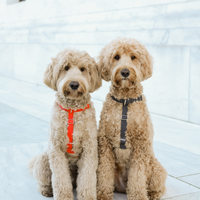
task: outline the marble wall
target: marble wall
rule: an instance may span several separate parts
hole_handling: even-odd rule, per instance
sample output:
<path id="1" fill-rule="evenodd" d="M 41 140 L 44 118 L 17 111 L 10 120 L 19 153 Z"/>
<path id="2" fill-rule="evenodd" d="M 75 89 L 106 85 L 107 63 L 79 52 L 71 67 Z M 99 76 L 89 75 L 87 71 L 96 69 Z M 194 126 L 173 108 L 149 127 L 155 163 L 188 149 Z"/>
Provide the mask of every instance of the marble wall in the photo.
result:
<path id="1" fill-rule="evenodd" d="M 154 74 L 152 78 L 144 82 L 144 90 L 147 97 L 149 108 L 152 113 L 200 124 L 200 73 L 198 60 L 200 53 L 200 1 L 190 0 L 129 0 L 123 1 L 117 0 L 103 1 L 91 0 L 28 0 L 10 5 L 6 5 L 6 0 L 0 0 L 0 76 L 7 77 L 35 84 L 43 85 L 42 80 L 43 73 L 52 56 L 55 56 L 60 50 L 70 47 L 87 50 L 92 56 L 97 56 L 102 47 L 116 37 L 133 37 L 145 44 L 154 58 Z M 97 92 L 93 93 L 93 98 L 104 100 L 105 96 L 108 91 L 109 83 L 104 82 L 103 87 Z"/>

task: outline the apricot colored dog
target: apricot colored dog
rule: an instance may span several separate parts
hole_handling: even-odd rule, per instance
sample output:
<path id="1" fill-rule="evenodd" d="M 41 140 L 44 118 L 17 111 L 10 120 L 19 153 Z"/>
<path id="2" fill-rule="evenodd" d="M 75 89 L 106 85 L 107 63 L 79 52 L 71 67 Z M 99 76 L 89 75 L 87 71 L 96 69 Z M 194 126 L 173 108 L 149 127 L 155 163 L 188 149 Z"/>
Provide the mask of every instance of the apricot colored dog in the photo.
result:
<path id="1" fill-rule="evenodd" d="M 153 137 L 154 133 L 150 115 L 147 106 L 141 82 L 152 76 L 153 65 L 151 57 L 144 45 L 133 39 L 121 38 L 113 41 L 102 49 L 99 58 L 99 64 L 102 69 L 102 76 L 104 80 L 111 81 L 110 91 L 107 95 L 103 108 L 99 125 L 98 138 L 98 142 L 99 164 L 97 174 L 98 183 L 97 184 L 97 200 L 112 200 L 114 191 L 127 193 L 128 200 L 153 200 L 160 199 L 165 191 L 165 184 L 167 172 L 155 157 L 153 147 Z"/>

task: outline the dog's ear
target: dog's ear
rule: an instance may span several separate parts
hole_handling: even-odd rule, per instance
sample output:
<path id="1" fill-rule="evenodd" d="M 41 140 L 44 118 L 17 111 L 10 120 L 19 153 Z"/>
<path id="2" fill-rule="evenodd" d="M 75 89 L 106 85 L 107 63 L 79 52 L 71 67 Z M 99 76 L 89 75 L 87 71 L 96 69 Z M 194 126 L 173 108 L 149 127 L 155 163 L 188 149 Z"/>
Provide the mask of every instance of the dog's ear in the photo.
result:
<path id="1" fill-rule="evenodd" d="M 110 81 L 111 79 L 110 59 L 111 55 L 109 51 L 108 53 L 108 46 L 107 46 L 102 49 L 98 58 L 99 61 L 98 62 L 99 68 L 100 66 L 101 73 L 101 77 L 106 81 Z"/>
<path id="2" fill-rule="evenodd" d="M 143 81 L 151 77 L 153 72 L 153 59 L 152 57 L 144 46 L 142 44 L 142 51 L 140 56 L 141 66 L 140 71 L 141 69 L 141 81 Z"/>
<path id="3" fill-rule="evenodd" d="M 99 66 L 95 61 L 94 59 L 93 66 L 92 65 L 90 73 L 91 79 L 91 87 L 90 91 L 91 93 L 93 92 L 102 86 L 101 70 Z"/>
<path id="4" fill-rule="evenodd" d="M 49 64 L 44 74 L 43 79 L 44 84 L 51 88 L 52 89 L 56 91 L 57 91 L 56 82 L 56 81 L 53 74 L 54 72 L 54 61 L 52 58 L 52 63 Z"/>

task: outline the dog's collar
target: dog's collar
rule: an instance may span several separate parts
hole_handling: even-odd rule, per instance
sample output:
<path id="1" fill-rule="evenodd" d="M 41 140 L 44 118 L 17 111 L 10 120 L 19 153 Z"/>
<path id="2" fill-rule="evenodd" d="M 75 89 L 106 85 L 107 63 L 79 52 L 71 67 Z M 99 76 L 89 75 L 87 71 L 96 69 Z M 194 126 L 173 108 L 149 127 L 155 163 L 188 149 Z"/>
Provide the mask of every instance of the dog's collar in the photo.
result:
<path id="1" fill-rule="evenodd" d="M 119 100 L 113 96 L 111 94 L 112 99 L 118 102 L 123 104 L 124 105 L 129 105 L 127 104 L 139 101 L 142 101 L 142 95 L 140 95 L 140 97 L 133 99 L 134 98 L 123 99 L 119 99 Z"/>
<path id="2" fill-rule="evenodd" d="M 74 154 L 74 151 L 72 150 L 73 146 L 73 131 L 74 125 L 73 114 L 76 112 L 80 112 L 85 110 L 89 108 L 90 106 L 88 103 L 87 106 L 83 109 L 71 110 L 73 109 L 66 109 L 62 107 L 62 106 L 58 104 L 61 109 L 67 112 L 68 112 L 68 131 L 67 135 L 69 139 L 69 143 L 67 145 L 67 153 Z"/>
<path id="3" fill-rule="evenodd" d="M 131 103 L 139 101 L 142 101 L 142 95 L 139 97 L 135 99 L 131 98 L 127 99 L 119 99 L 119 100 L 115 98 L 115 97 L 111 95 L 112 99 L 118 102 L 118 103 L 122 103 L 122 108 L 121 125 L 121 130 L 120 147 L 122 149 L 126 149 L 125 142 L 126 144 L 126 139 L 127 123 L 127 119 L 128 105 Z"/>
<path id="4" fill-rule="evenodd" d="M 79 112 L 80 112 L 84 110 L 89 108 L 89 104 L 87 104 L 87 106 L 83 109 L 71 110 L 73 109 L 66 109 L 62 107 L 62 106 L 58 104 L 61 109 L 66 111 L 70 113 Z"/>

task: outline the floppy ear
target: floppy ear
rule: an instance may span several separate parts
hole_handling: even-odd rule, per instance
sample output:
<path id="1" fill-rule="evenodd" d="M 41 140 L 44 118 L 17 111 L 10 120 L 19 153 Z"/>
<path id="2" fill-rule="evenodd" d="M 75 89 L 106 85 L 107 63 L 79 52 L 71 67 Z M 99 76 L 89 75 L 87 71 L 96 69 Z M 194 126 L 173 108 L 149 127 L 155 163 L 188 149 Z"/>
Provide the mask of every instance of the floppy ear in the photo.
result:
<path id="1" fill-rule="evenodd" d="M 141 81 L 143 81 L 151 77 L 153 72 L 153 59 L 152 57 L 144 46 L 142 44 L 142 49 L 141 56 L 140 61 L 141 59 Z"/>
<path id="2" fill-rule="evenodd" d="M 94 60 L 95 64 L 92 66 L 90 74 L 91 78 L 91 87 L 90 91 L 91 93 L 100 88 L 102 84 L 101 71 L 99 65 L 98 66 Z"/>
<path id="3" fill-rule="evenodd" d="M 53 70 L 54 72 L 53 67 L 54 63 L 52 59 L 52 63 L 49 64 L 44 74 L 43 79 L 44 84 L 56 91 L 57 91 L 56 84 L 56 82 L 53 76 Z"/>
<path id="4" fill-rule="evenodd" d="M 102 49 L 98 58 L 99 59 L 98 64 L 100 68 L 101 72 L 101 77 L 106 81 L 110 81 L 111 79 L 110 61 L 111 54 L 108 51 L 107 53 L 108 48 L 107 46 Z"/>

